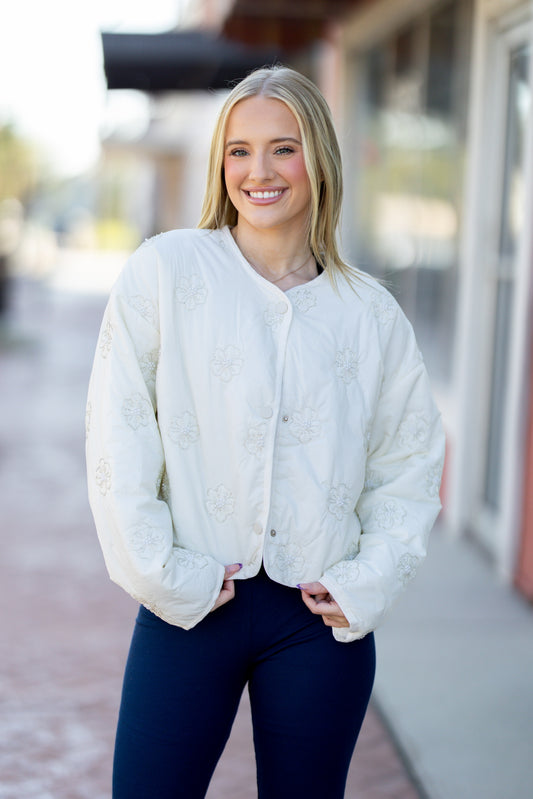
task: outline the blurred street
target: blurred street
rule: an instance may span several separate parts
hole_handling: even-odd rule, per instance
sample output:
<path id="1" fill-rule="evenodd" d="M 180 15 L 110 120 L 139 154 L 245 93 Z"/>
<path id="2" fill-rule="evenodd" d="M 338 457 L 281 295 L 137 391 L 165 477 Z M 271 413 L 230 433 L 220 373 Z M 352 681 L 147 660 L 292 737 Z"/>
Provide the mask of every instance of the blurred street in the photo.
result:
<path id="1" fill-rule="evenodd" d="M 105 298 L 103 293 L 117 264 L 84 257 L 68 261 L 48 282 L 25 280 L 15 283 L 9 327 L 0 337 L 0 509 L 2 524 L 0 563 L 0 601 L 2 609 L 0 636 L 0 799 L 110 799 L 111 754 L 123 667 L 137 605 L 107 578 L 87 502 L 84 467 L 84 414 L 87 383 Z M 375 709 L 370 708 L 350 774 L 347 799 L 417 799 L 418 795 Z M 249 716 L 244 699 L 233 733 L 210 788 L 209 799 L 252 799 L 256 792 Z"/>

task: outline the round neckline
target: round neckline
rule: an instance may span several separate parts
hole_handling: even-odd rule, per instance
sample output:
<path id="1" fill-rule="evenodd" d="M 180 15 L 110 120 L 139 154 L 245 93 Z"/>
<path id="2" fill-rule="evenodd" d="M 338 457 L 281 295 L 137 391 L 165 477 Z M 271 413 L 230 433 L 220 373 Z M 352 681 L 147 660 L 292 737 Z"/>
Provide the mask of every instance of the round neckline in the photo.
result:
<path id="1" fill-rule="evenodd" d="M 241 264 L 247 273 L 251 273 L 252 277 L 262 284 L 272 289 L 285 295 L 292 291 L 299 289 L 303 289 L 315 284 L 325 276 L 325 270 L 310 280 L 295 286 L 292 286 L 285 290 L 281 288 L 259 274 L 245 257 L 236 242 L 231 232 L 230 226 L 226 225 L 221 230 L 226 239 L 230 240 L 231 247 L 235 250 Z"/>

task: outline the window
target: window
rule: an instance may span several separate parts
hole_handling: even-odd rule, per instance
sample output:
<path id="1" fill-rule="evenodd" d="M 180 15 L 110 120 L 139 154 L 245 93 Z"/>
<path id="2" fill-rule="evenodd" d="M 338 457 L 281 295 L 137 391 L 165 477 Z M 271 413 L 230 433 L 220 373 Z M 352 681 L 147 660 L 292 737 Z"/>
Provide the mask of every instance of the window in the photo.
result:
<path id="1" fill-rule="evenodd" d="M 466 109 L 467 59 L 464 50 L 469 39 L 464 30 L 470 19 L 470 4 L 453 1 L 437 7 L 367 52 L 364 57 L 365 88 L 362 118 L 362 144 L 356 176 L 352 247 L 359 266 L 386 281 L 413 323 L 430 372 L 440 382 L 448 383 L 451 371 L 455 320 L 458 250 L 464 163 L 464 136 Z"/>

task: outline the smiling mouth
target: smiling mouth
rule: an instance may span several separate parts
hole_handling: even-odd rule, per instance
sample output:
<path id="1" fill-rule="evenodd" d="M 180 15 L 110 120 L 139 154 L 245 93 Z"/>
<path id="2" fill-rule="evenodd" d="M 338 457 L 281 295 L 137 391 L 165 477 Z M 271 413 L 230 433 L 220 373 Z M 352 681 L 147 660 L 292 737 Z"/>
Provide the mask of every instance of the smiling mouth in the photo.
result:
<path id="1" fill-rule="evenodd" d="M 259 190 L 255 191 L 253 190 L 249 190 L 245 192 L 247 195 L 253 199 L 274 199 L 280 196 L 284 193 L 284 189 L 277 190 Z"/>

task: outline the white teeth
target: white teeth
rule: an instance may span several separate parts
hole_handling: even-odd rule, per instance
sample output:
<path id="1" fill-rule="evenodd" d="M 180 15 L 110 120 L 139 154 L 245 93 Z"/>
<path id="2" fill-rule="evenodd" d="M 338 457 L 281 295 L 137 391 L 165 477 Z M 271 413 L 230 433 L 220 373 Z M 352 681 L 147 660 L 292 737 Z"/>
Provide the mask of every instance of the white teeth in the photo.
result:
<path id="1" fill-rule="evenodd" d="M 282 194 L 282 190 L 276 190 L 274 191 L 250 191 L 248 192 L 251 197 L 255 199 L 269 199 L 277 197 Z"/>

